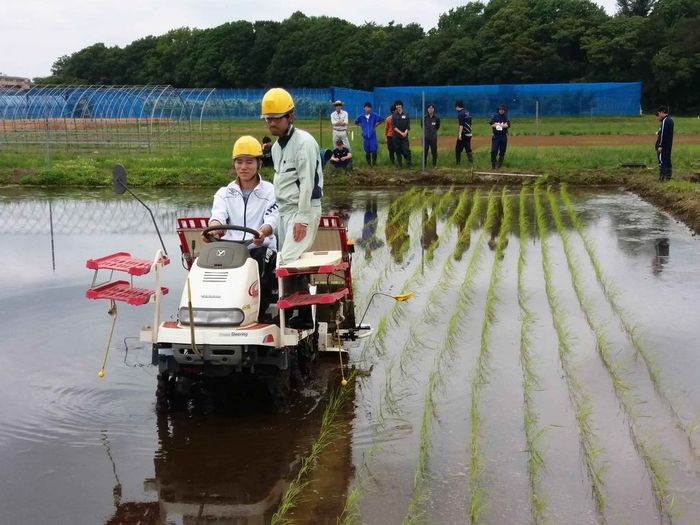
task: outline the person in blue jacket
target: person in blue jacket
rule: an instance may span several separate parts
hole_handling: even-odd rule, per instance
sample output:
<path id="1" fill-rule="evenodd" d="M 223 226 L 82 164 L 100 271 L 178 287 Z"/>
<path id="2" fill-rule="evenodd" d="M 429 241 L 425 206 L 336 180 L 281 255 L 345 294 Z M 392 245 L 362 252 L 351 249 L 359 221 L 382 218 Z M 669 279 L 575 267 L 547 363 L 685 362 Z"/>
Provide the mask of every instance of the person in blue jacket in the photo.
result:
<path id="1" fill-rule="evenodd" d="M 378 144 L 376 132 L 375 128 L 384 122 L 384 118 L 372 111 L 372 105 L 369 101 L 364 104 L 364 114 L 359 116 L 354 120 L 355 124 L 361 126 L 363 141 L 363 146 L 365 153 L 366 160 L 368 165 L 372 166 L 376 165 L 377 158 Z"/>
<path id="2" fill-rule="evenodd" d="M 670 180 L 672 175 L 672 167 L 671 156 L 673 143 L 674 127 L 674 123 L 668 114 L 668 108 L 665 106 L 660 106 L 656 111 L 656 115 L 660 123 L 660 126 L 657 135 L 655 146 L 659 164 L 659 180 L 662 181 Z"/>
<path id="3" fill-rule="evenodd" d="M 501 104 L 498 109 L 497 113 L 493 115 L 489 122 L 493 132 L 491 154 L 491 161 L 492 169 L 501 168 L 506 152 L 507 147 L 508 131 L 511 125 L 507 113 L 507 108 L 505 104 Z M 498 161 L 496 160 L 498 156 Z"/>

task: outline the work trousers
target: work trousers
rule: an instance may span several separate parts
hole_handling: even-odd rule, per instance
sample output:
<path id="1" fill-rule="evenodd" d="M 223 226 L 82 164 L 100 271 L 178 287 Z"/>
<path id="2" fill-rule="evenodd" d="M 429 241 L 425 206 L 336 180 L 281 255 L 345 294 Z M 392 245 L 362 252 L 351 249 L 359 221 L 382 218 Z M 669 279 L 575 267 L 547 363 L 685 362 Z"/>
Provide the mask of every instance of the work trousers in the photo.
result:
<path id="1" fill-rule="evenodd" d="M 313 244 L 318 228 L 321 215 L 321 211 L 320 200 L 317 205 L 312 205 L 312 216 L 307 225 L 306 236 L 300 241 L 295 241 L 293 237 L 293 227 L 296 210 L 291 211 L 280 209 L 277 238 L 280 248 L 279 254 L 282 264 L 289 264 L 297 260 L 304 252 L 309 250 Z"/>
<path id="2" fill-rule="evenodd" d="M 402 167 L 403 163 L 403 158 L 405 158 L 407 162 L 407 166 L 411 168 L 411 156 L 410 145 L 408 137 L 403 137 L 397 133 L 394 133 L 393 138 L 394 146 L 396 155 L 396 159 L 399 167 Z"/>
<path id="3" fill-rule="evenodd" d="M 664 149 L 661 153 L 658 153 L 659 169 L 659 180 L 661 181 L 670 180 L 672 176 L 672 171 L 671 152 Z"/>
<path id="4" fill-rule="evenodd" d="M 507 135 L 503 134 L 493 135 L 492 139 L 491 156 L 492 167 L 495 167 L 496 158 L 498 155 L 498 163 L 499 167 L 501 166 L 506 153 L 507 145 Z"/>
<path id="5" fill-rule="evenodd" d="M 432 163 L 433 167 L 436 167 L 437 161 L 437 137 L 432 138 L 426 138 L 424 148 L 423 154 L 424 158 L 424 162 L 427 166 L 428 153 L 429 149 L 432 156 Z"/>
<path id="6" fill-rule="evenodd" d="M 461 160 L 461 154 L 463 150 L 466 151 L 467 157 L 469 162 L 473 162 L 473 154 L 471 144 L 472 136 L 464 136 L 456 141 L 455 152 L 456 164 L 460 164 Z"/>
<path id="7" fill-rule="evenodd" d="M 395 148 L 393 139 L 393 135 L 391 136 L 387 135 L 386 138 L 387 147 L 390 161 L 393 164 L 395 164 Z"/>
<path id="8" fill-rule="evenodd" d="M 336 146 L 338 140 L 342 140 L 344 146 L 349 150 L 351 150 L 347 131 L 338 131 L 334 130 L 332 138 L 332 147 Z"/>

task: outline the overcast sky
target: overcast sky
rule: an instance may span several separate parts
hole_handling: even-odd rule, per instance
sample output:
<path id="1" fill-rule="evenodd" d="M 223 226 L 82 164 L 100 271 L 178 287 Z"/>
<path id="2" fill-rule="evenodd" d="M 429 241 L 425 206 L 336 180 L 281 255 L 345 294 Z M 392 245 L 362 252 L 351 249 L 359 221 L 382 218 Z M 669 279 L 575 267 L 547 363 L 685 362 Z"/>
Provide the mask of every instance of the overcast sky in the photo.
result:
<path id="1" fill-rule="evenodd" d="M 6 0 L 3 4 L 0 20 L 0 72 L 7 75 L 27 77 L 47 76 L 54 61 L 60 56 L 70 54 L 94 43 L 101 42 L 108 46 L 123 46 L 146 35 L 160 35 L 171 29 L 185 26 L 201 28 L 213 27 L 232 20 L 283 20 L 298 10 L 310 16 L 323 15 L 344 18 L 356 24 L 367 22 L 385 24 L 391 20 L 403 24 L 415 22 L 427 29 L 436 26 L 439 15 L 467 2 L 454 0 L 334 0 L 306 0 L 297 2 L 286 0 L 75 0 Z M 610 13 L 614 12 L 615 0 L 595 0 Z"/>

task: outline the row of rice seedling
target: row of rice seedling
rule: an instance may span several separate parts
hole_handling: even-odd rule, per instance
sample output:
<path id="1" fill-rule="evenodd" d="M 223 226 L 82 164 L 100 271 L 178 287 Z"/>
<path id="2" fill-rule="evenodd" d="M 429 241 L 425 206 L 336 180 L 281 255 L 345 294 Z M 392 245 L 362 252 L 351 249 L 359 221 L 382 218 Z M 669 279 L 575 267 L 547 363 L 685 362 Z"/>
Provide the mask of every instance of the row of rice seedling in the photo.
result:
<path id="1" fill-rule="evenodd" d="M 375 427 L 375 438 L 372 445 L 366 454 L 363 463 L 358 472 L 354 486 L 346 500 L 346 505 L 340 520 L 343 523 L 360 523 L 358 504 L 365 491 L 366 478 L 372 477 L 368 469 L 368 465 L 374 455 L 382 449 L 382 444 L 378 439 L 384 429 L 384 424 L 387 416 L 400 414 L 400 402 L 403 398 L 403 390 L 398 392 L 392 363 L 387 370 L 383 390 L 381 394 L 382 405 L 380 409 L 379 422 Z M 404 381 L 408 376 L 407 369 L 408 363 L 414 359 L 417 351 L 421 348 L 428 348 L 423 338 L 424 334 L 420 323 L 413 323 L 409 330 L 409 334 L 404 345 L 399 354 L 399 360 L 401 364 L 402 377 Z M 451 267 L 448 263 L 452 258 L 448 255 L 440 276 L 438 280 L 438 285 L 432 288 L 431 294 L 424 305 L 423 312 L 423 320 L 427 322 L 427 312 L 433 308 L 431 303 L 437 300 L 438 295 L 433 292 L 439 287 L 444 285 L 445 281 L 450 280 Z M 458 221 L 457 213 L 462 213 L 464 218 L 466 202 L 469 196 L 465 190 L 459 198 L 464 203 L 460 211 L 458 205 L 448 219 L 446 224 L 451 225 Z M 474 223 L 479 204 L 471 215 L 468 221 L 471 227 Z M 445 231 L 451 234 L 450 228 L 446 227 Z"/>
<path id="2" fill-rule="evenodd" d="M 384 282 L 393 268 L 394 264 L 392 258 L 388 255 L 390 247 L 399 240 L 402 245 L 401 250 L 403 250 L 403 244 L 410 243 L 410 237 L 406 234 L 406 240 L 399 239 L 405 231 L 408 226 L 411 214 L 418 203 L 422 200 L 424 192 L 419 192 L 415 187 L 398 197 L 390 204 L 386 224 L 387 248 L 387 255 L 385 263 L 372 282 L 364 296 L 356 301 L 356 306 L 358 311 L 362 311 L 366 307 L 367 303 L 374 293 L 380 291 Z"/>
<path id="3" fill-rule="evenodd" d="M 479 350 L 471 382 L 471 402 L 470 417 L 471 429 L 470 452 L 470 523 L 478 523 L 484 507 L 484 493 L 481 481 L 483 469 L 483 460 L 480 441 L 480 426 L 481 422 L 480 403 L 481 392 L 488 379 L 489 372 L 490 342 L 491 327 L 495 319 L 495 310 L 498 299 L 497 290 L 501 274 L 501 266 L 510 220 L 510 200 L 506 196 L 506 189 L 504 187 L 501 198 L 503 214 L 497 238 L 495 255 L 485 302 Z"/>
<path id="4" fill-rule="evenodd" d="M 575 294 L 588 325 L 595 337 L 597 353 L 611 380 L 613 388 L 619 404 L 627 417 L 631 438 L 635 447 L 644 463 L 651 481 L 653 492 L 659 512 L 672 522 L 673 518 L 673 498 L 669 492 L 667 475 L 668 465 L 658 454 L 659 447 L 642 438 L 639 427 L 640 415 L 637 411 L 639 400 L 630 384 L 624 381 L 623 376 L 625 371 L 619 363 L 613 361 L 612 352 L 603 328 L 594 318 L 591 304 L 585 294 L 575 259 L 570 245 L 568 233 L 563 223 L 556 198 L 549 187 L 547 191 L 547 195 L 554 224 L 562 240 L 563 248 Z"/>
<path id="5" fill-rule="evenodd" d="M 605 521 L 604 513 L 606 502 L 603 477 L 604 473 L 604 466 L 601 461 L 602 448 L 592 429 L 590 421 L 591 409 L 590 397 L 585 393 L 582 385 L 576 376 L 571 347 L 572 337 L 566 326 L 566 312 L 561 306 L 552 282 L 552 273 L 548 241 L 548 233 L 545 214 L 541 201 L 539 187 L 535 185 L 534 194 L 537 227 L 539 234 L 546 294 L 552 316 L 554 328 L 557 336 L 559 358 L 576 420 L 583 459 L 591 486 L 592 495 L 600 521 Z"/>
<path id="6" fill-rule="evenodd" d="M 318 437 L 313 443 L 309 452 L 302 460 L 299 471 L 290 484 L 283 496 L 277 510 L 270 521 L 274 525 L 281 525 L 293 523 L 292 512 L 297 506 L 305 488 L 308 484 L 312 473 L 322 453 L 344 430 L 339 420 L 340 413 L 348 402 L 355 387 L 355 376 L 351 375 L 346 386 L 338 387 L 331 392 L 324 410 Z"/>
<path id="7" fill-rule="evenodd" d="M 474 279 L 479 268 L 479 261 L 489 226 L 495 220 L 496 204 L 497 198 L 492 190 L 488 196 L 487 215 L 485 225 L 471 255 L 458 291 L 457 301 L 453 312 L 448 321 L 446 333 L 441 342 L 428 377 L 428 382 L 424 396 L 422 418 L 419 441 L 419 454 L 415 470 L 412 496 L 407 515 L 407 522 L 412 523 L 420 521 L 423 517 L 423 509 L 429 473 L 428 461 L 431 445 L 431 434 L 434 421 L 437 416 L 437 409 L 435 403 L 435 397 L 439 388 L 443 385 L 448 361 L 453 356 L 460 333 L 460 320 L 466 315 L 467 309 L 471 302 Z"/>
<path id="8" fill-rule="evenodd" d="M 638 334 L 637 328 L 617 299 L 618 293 L 614 286 L 605 275 L 590 238 L 586 233 L 581 220 L 574 208 L 565 186 L 561 185 L 560 194 L 570 221 L 582 240 L 598 282 L 611 308 L 618 318 L 625 333 L 630 341 L 635 352 L 641 358 L 650 379 L 659 397 L 664 401 L 671 413 L 677 425 L 685 433 L 690 447 L 694 454 L 698 457 L 698 451 L 693 442 L 693 428 L 684 421 L 669 395 L 662 379 L 660 370 L 652 354 L 643 344 Z"/>
<path id="9" fill-rule="evenodd" d="M 539 418 L 534 406 L 533 393 L 541 387 L 541 381 L 535 369 L 531 349 L 531 334 L 534 316 L 528 305 L 528 294 L 525 288 L 523 276 L 526 260 L 527 243 L 529 235 L 529 230 L 526 211 L 526 196 L 528 188 L 524 186 L 521 190 L 519 197 L 519 251 L 517 269 L 517 294 L 521 320 L 520 335 L 520 362 L 523 380 L 523 424 L 527 449 L 527 465 L 530 496 L 530 509 L 533 523 L 538 524 L 544 522 L 544 512 L 546 508 L 546 499 L 542 493 L 541 486 L 541 479 L 545 466 L 543 452 L 540 447 L 540 443 L 544 430 L 539 424 Z"/>
<path id="10" fill-rule="evenodd" d="M 431 291 L 424 312 L 424 318 L 431 324 L 437 323 L 440 304 L 439 300 L 450 283 L 454 281 L 454 276 L 453 271 L 454 265 L 453 261 L 457 259 L 455 253 L 465 231 L 470 232 L 474 227 L 479 216 L 481 205 L 481 198 L 480 191 L 477 189 L 473 192 L 471 209 L 467 215 L 468 198 L 469 196 L 467 192 L 463 192 L 455 211 L 451 218 L 452 220 L 448 220 L 448 226 L 453 224 L 457 226 L 458 230 L 456 247 L 452 255 L 445 258 L 442 274 L 437 284 Z"/>

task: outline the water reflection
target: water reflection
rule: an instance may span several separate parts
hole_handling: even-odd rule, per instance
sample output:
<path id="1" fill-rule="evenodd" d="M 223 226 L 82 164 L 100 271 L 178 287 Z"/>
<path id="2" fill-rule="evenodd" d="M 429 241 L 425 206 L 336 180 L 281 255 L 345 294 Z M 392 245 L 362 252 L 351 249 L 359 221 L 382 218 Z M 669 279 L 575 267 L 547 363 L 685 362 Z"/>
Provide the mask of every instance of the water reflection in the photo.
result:
<path id="1" fill-rule="evenodd" d="M 307 455 L 320 430 L 325 396 L 318 394 L 304 399 L 287 413 L 275 414 L 261 403 L 239 399 L 240 406 L 219 406 L 215 408 L 191 400 L 188 408 L 175 411 L 162 408 L 157 408 L 156 423 L 159 447 L 154 456 L 154 477 L 144 481 L 144 491 L 157 497 L 157 502 L 121 502 L 121 485 L 117 476 L 114 490 L 115 512 L 105 524 L 160 524 L 217 523 L 223 525 L 255 525 L 269 523 L 287 489 L 299 470 L 303 456 Z M 327 467 L 311 483 L 330 491 L 321 501 L 299 502 L 295 515 L 310 517 L 302 522 L 324 523 L 324 515 L 334 518 L 341 512 L 351 473 L 351 430 L 352 406 L 345 414 L 341 414 L 337 425 L 342 431 L 331 447 L 328 457 L 322 456 L 319 465 Z"/>
<path id="2" fill-rule="evenodd" d="M 389 204 L 387 222 L 385 232 L 386 242 L 389 247 L 391 255 L 396 264 L 402 264 L 406 253 L 410 246 L 410 237 L 408 231 L 410 214 L 406 213 L 399 209 L 396 200 Z"/>
<path id="3" fill-rule="evenodd" d="M 363 219 L 363 223 L 362 236 L 355 242 L 358 246 L 364 249 L 364 254 L 366 259 L 371 259 L 373 251 L 383 247 L 385 243 L 377 237 L 378 211 L 377 198 L 375 194 L 367 197 L 365 204 L 365 211 Z"/>
<path id="4" fill-rule="evenodd" d="M 670 252 L 670 241 L 666 236 L 655 240 L 654 244 L 655 246 L 655 254 L 651 261 L 652 273 L 657 276 L 661 274 L 665 265 L 669 262 Z"/>

